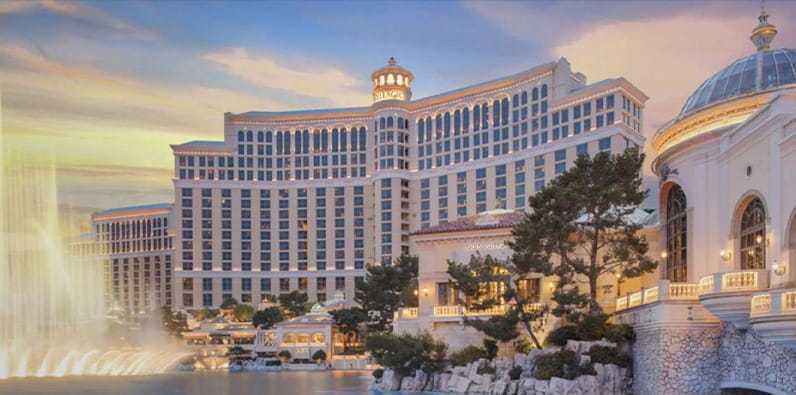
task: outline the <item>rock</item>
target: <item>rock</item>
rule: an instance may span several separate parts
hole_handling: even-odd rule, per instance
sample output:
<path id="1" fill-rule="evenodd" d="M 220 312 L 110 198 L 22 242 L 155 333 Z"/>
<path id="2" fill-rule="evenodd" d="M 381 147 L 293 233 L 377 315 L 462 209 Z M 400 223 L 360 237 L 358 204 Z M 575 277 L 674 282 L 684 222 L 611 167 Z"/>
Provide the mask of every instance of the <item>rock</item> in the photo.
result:
<path id="1" fill-rule="evenodd" d="M 433 391 L 438 392 L 442 392 L 446 390 L 448 381 L 449 381 L 451 377 L 451 373 L 443 373 L 438 376 L 438 377 L 433 384 Z"/>
<path id="2" fill-rule="evenodd" d="M 401 382 L 400 386 L 400 390 L 405 391 L 412 391 L 416 390 L 416 388 L 414 384 L 414 377 L 407 376 L 402 379 Z"/>
<path id="3" fill-rule="evenodd" d="M 402 376 L 387 368 L 384 372 L 381 382 L 381 389 L 385 391 L 396 391 L 400 389 L 402 382 Z"/>
<path id="4" fill-rule="evenodd" d="M 507 395 L 515 395 L 518 391 L 518 380 L 512 380 L 514 381 L 510 381 L 507 390 Z"/>
<path id="5" fill-rule="evenodd" d="M 600 395 L 600 387 L 598 384 L 595 376 L 587 375 L 582 375 L 575 380 L 576 384 L 573 388 L 573 392 L 580 394 L 587 395 Z"/>
<path id="6" fill-rule="evenodd" d="M 469 379 L 462 377 L 460 377 L 456 382 L 456 384 L 453 392 L 461 393 L 463 394 L 468 392 L 470 387 L 472 383 Z"/>
<path id="7" fill-rule="evenodd" d="M 556 377 L 552 377 L 549 381 L 549 386 L 547 392 L 555 394 L 568 394 L 572 388 L 576 385 L 575 381 L 570 380 L 566 380 L 562 378 Z"/>
<path id="8" fill-rule="evenodd" d="M 492 395 L 505 395 L 508 388 L 508 384 L 506 381 L 502 380 L 498 380 L 493 383 L 491 392 L 489 393 Z"/>
<path id="9" fill-rule="evenodd" d="M 519 353 L 517 353 L 516 355 L 515 353 L 513 364 L 517 366 L 523 367 L 527 365 L 526 364 L 528 357 L 527 355 Z"/>
<path id="10" fill-rule="evenodd" d="M 546 393 L 549 391 L 550 384 L 550 380 L 535 380 L 535 384 L 534 388 L 537 392 Z"/>
<path id="11" fill-rule="evenodd" d="M 469 375 L 469 367 L 470 363 L 466 366 L 457 366 L 453 368 L 452 374 L 455 375 L 464 377 Z"/>

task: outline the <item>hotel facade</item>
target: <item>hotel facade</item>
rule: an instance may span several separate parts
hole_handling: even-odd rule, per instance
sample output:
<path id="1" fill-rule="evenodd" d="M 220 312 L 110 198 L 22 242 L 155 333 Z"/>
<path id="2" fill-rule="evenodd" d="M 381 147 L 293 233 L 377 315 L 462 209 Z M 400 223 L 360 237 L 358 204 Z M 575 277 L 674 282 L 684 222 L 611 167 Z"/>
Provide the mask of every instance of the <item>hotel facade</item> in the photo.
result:
<path id="1" fill-rule="evenodd" d="M 174 248 L 173 241 L 173 204 L 169 203 L 115 208 L 92 214 L 92 238 L 106 260 L 104 277 L 105 281 L 105 305 L 107 310 L 135 314 L 144 314 L 161 307 L 174 305 L 172 289 Z"/>
<path id="2" fill-rule="evenodd" d="M 588 84 L 584 75 L 573 71 L 565 58 L 500 79 L 412 101 L 413 74 L 392 60 L 372 74 L 373 104 L 367 107 L 281 112 L 225 113 L 224 141 L 194 141 L 172 146 L 175 163 L 175 275 L 174 306 L 181 308 L 217 307 L 228 296 L 244 303 L 256 303 L 266 297 L 296 290 L 307 293 L 312 301 L 323 301 L 337 291 L 353 299 L 355 279 L 364 276 L 366 264 L 389 263 L 401 254 L 417 254 L 409 238 L 411 233 L 494 209 L 523 210 L 529 197 L 570 166 L 580 153 L 619 152 L 630 146 L 643 146 L 642 113 L 647 96 L 622 77 Z"/>

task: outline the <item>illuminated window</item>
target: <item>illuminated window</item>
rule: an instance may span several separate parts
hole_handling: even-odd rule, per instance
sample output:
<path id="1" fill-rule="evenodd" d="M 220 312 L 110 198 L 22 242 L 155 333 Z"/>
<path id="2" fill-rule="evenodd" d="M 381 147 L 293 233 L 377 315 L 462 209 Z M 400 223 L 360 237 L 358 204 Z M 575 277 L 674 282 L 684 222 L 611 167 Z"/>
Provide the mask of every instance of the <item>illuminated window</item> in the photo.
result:
<path id="1" fill-rule="evenodd" d="M 686 210 L 687 204 L 685 194 L 680 186 L 674 186 L 669 191 L 667 197 L 666 240 L 666 246 L 667 252 L 665 273 L 666 279 L 672 282 L 687 282 L 687 219 Z"/>
<path id="2" fill-rule="evenodd" d="M 754 198 L 747 206 L 742 215 L 740 233 L 740 249 L 741 269 L 745 270 L 750 269 L 765 269 L 765 223 L 766 213 L 762 201 L 758 198 Z"/>

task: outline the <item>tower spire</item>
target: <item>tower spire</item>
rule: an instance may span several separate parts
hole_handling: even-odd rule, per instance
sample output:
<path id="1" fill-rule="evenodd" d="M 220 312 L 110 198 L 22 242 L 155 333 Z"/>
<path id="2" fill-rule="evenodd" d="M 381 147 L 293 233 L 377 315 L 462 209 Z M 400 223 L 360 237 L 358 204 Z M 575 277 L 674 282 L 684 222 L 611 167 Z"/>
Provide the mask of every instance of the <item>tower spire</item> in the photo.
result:
<path id="1" fill-rule="evenodd" d="M 765 0 L 761 0 L 761 12 L 758 18 L 759 22 L 758 26 L 754 28 L 751 34 L 750 39 L 755 45 L 759 51 L 770 49 L 770 45 L 777 33 L 777 31 L 774 25 L 769 23 L 768 20 L 769 15 L 765 9 Z"/>

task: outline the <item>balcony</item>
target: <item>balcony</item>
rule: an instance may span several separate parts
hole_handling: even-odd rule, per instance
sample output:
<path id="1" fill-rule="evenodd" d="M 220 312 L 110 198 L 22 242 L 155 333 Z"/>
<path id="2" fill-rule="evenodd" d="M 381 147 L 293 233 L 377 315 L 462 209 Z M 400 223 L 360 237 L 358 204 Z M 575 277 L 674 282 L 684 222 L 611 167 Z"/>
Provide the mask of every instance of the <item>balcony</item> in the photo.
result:
<path id="1" fill-rule="evenodd" d="M 463 317 L 473 317 L 498 315 L 506 313 L 510 305 L 504 304 L 484 309 L 469 309 L 460 305 L 450 305 L 434 306 L 432 312 L 431 316 L 436 321 L 440 321 L 457 320 Z M 395 315 L 395 320 L 413 320 L 418 318 L 418 308 L 413 307 L 411 308 L 401 308 Z M 525 312 L 539 311 L 545 306 L 540 303 L 526 305 Z"/>
<path id="2" fill-rule="evenodd" d="M 724 321 L 731 322 L 739 329 L 744 329 L 748 327 L 752 303 L 752 296 L 769 288 L 769 271 L 764 269 L 756 269 L 712 274 L 701 278 L 699 283 L 700 287 L 700 301 L 713 315 Z"/>
<path id="3" fill-rule="evenodd" d="M 751 299 L 751 311 L 749 320 L 751 327 L 765 340 L 796 351 L 796 289 L 779 289 L 755 294 Z"/>
<path id="4" fill-rule="evenodd" d="M 699 303 L 699 295 L 701 290 L 699 284 L 683 283 L 672 283 L 667 280 L 660 280 L 656 286 L 642 289 L 617 299 L 614 319 L 618 323 L 623 323 L 631 325 L 654 323 L 680 324 L 685 323 L 712 323 L 716 321 Z"/>

